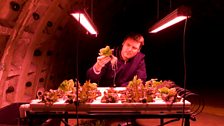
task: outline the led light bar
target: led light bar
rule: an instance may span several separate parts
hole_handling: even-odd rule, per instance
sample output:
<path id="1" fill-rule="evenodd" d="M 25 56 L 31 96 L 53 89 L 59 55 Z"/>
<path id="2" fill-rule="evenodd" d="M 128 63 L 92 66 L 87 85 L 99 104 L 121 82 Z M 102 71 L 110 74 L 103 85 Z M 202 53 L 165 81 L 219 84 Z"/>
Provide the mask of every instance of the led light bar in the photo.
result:
<path id="1" fill-rule="evenodd" d="M 183 6 L 182 6 L 178 8 L 162 19 L 150 28 L 149 28 L 148 32 L 151 33 L 156 33 L 168 27 L 188 18 L 191 16 L 191 12 L 189 7 Z"/>
<path id="2" fill-rule="evenodd" d="M 84 10 L 80 10 L 72 13 L 71 14 L 84 28 L 91 34 L 95 34 L 97 35 L 98 33 L 96 28 L 93 22 L 86 11 Z"/>

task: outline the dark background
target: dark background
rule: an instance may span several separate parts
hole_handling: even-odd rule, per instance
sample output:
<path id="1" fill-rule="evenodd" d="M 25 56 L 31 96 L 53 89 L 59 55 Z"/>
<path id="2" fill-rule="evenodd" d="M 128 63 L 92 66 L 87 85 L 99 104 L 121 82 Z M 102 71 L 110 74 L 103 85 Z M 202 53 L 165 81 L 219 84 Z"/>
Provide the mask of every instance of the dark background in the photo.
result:
<path id="1" fill-rule="evenodd" d="M 95 62 L 99 49 L 108 45 L 112 47 L 120 45 L 125 34 L 132 31 L 142 33 L 145 38 L 145 44 L 141 51 L 146 54 L 146 60 L 148 80 L 154 78 L 161 80 L 171 80 L 177 83 L 178 85 L 183 87 L 184 83 L 184 71 L 186 74 L 186 88 L 196 92 L 209 92 L 212 90 L 222 91 L 221 87 L 223 83 L 222 79 L 223 65 L 223 32 L 224 2 L 220 0 L 160 0 L 158 6 L 158 0 L 100 0 L 96 0 L 91 3 L 86 2 L 86 5 L 93 4 L 92 8 L 88 8 L 88 12 L 90 13 L 93 20 L 98 29 L 99 33 L 97 37 L 92 36 L 85 34 L 85 32 L 78 24 L 74 29 L 76 35 L 75 40 L 78 47 L 78 62 L 78 72 L 76 71 L 82 84 L 85 80 L 85 74 L 88 68 L 92 66 Z M 182 5 L 186 5 L 191 7 L 192 15 L 187 21 L 185 38 L 183 41 L 183 35 L 185 22 L 183 21 L 156 34 L 149 34 L 147 29 L 170 12 Z M 186 61 L 186 71 L 184 69 L 184 56 Z"/>

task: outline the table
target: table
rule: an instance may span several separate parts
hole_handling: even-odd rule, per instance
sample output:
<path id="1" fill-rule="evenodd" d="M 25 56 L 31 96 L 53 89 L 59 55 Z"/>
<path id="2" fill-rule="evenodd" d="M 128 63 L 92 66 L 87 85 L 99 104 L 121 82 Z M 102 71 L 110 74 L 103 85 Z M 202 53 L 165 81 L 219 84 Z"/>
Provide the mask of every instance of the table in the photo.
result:
<path id="1" fill-rule="evenodd" d="M 39 118 L 47 119 L 48 118 L 58 118 L 65 119 L 65 122 L 72 118 L 78 118 L 82 119 L 86 118 L 97 119 L 114 119 L 118 118 L 127 119 L 134 119 L 147 118 L 149 119 L 156 118 L 160 119 L 160 124 L 163 125 L 165 124 L 164 119 L 166 118 L 181 119 L 185 120 L 184 126 L 190 126 L 190 121 L 191 113 L 190 109 L 191 103 L 188 101 L 186 99 L 184 103 L 182 99 L 180 102 L 176 102 L 172 104 L 168 104 L 160 99 L 156 99 L 155 102 L 143 103 L 120 103 L 122 102 L 114 103 L 101 103 L 99 98 L 92 103 L 79 104 L 77 108 L 75 104 L 70 104 L 66 103 L 62 100 L 57 102 L 50 106 L 47 106 L 43 103 L 39 103 L 38 99 L 34 99 L 28 104 L 24 104 L 20 106 L 20 118 L 28 118 L 30 126 L 33 120 Z M 103 87 L 102 91 L 106 89 Z"/>

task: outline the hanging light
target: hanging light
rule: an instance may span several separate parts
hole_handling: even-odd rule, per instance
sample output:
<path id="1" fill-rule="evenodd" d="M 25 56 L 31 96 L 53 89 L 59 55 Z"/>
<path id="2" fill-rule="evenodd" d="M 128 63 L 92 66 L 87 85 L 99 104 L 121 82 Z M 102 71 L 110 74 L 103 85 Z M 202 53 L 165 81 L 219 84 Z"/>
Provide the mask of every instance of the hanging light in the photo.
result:
<path id="1" fill-rule="evenodd" d="M 156 33 L 168 27 L 177 23 L 190 17 L 191 16 L 191 12 L 189 7 L 183 6 L 182 6 L 178 8 L 169 14 L 154 25 L 150 28 L 149 28 L 148 32 L 151 33 Z"/>
<path id="2" fill-rule="evenodd" d="M 70 14 L 90 33 L 91 34 L 97 35 L 98 33 L 97 29 L 96 28 L 96 27 L 86 11 L 84 10 L 79 10 L 77 11 L 76 11 Z"/>

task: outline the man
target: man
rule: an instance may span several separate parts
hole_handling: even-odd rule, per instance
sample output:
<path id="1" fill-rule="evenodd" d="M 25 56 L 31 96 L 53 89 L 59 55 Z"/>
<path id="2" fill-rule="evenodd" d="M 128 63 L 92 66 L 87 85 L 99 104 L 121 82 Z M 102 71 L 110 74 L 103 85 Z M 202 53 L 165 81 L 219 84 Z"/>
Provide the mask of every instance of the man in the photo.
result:
<path id="1" fill-rule="evenodd" d="M 145 82 L 147 78 L 146 71 L 146 67 L 144 58 L 145 56 L 144 54 L 140 52 L 141 48 L 144 44 L 144 37 L 140 34 L 135 33 L 131 33 L 125 37 L 123 43 L 121 48 L 122 49 L 118 48 L 114 50 L 113 49 L 114 55 L 108 56 L 99 56 L 97 57 L 97 61 L 87 72 L 87 79 L 91 81 L 92 82 L 98 83 L 98 86 L 103 87 L 109 87 L 114 86 L 118 87 L 123 86 L 127 86 L 130 80 L 131 81 L 136 74 L 138 78 L 139 78 L 144 82 Z"/>

